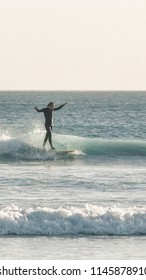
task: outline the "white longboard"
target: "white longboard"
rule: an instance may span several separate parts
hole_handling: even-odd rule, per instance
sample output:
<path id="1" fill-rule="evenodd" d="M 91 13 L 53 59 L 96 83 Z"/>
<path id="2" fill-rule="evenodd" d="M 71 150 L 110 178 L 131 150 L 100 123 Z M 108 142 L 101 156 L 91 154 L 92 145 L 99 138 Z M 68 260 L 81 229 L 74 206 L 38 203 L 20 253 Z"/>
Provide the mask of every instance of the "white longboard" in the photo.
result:
<path id="1" fill-rule="evenodd" d="M 70 154 L 74 153 L 74 150 L 53 150 L 53 149 L 50 151 L 58 154 Z"/>

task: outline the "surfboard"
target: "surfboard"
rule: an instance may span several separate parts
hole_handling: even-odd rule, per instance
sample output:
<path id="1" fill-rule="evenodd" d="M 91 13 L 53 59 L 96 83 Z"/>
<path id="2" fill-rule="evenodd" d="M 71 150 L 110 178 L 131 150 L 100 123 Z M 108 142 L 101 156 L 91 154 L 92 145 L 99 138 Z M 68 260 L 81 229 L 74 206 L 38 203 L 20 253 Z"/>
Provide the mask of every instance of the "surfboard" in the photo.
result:
<path id="1" fill-rule="evenodd" d="M 67 154 L 71 154 L 75 152 L 74 150 L 52 150 L 50 151 L 58 154 L 65 154 L 63 155 Z"/>

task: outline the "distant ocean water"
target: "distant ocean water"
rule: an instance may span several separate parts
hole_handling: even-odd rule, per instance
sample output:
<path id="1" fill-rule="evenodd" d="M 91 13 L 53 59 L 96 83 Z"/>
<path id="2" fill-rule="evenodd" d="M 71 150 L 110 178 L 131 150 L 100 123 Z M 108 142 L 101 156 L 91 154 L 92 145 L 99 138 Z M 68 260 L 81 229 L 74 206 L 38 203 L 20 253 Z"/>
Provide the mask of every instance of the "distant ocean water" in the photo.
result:
<path id="1" fill-rule="evenodd" d="M 146 258 L 145 246 L 146 242 L 146 114 L 146 92 L 0 92 L 0 171 L 0 259 L 142 259 Z M 69 103 L 59 111 L 54 112 L 53 143 L 57 151 L 51 151 L 48 142 L 44 151 L 42 145 L 45 134 L 43 113 L 37 113 L 33 107 L 44 108 L 50 101 L 54 101 L 57 107 L 67 101 Z M 67 154 L 60 152 L 64 150 L 74 150 Z"/>

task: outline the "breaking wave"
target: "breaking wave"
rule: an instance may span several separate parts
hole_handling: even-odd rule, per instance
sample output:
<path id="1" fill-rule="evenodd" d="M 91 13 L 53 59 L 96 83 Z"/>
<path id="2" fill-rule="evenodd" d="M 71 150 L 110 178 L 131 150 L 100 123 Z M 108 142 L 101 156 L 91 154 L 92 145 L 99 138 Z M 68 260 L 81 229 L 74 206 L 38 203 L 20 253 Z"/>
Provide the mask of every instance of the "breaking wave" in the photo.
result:
<path id="1" fill-rule="evenodd" d="M 0 138 L 0 161 L 15 160 L 41 160 L 54 159 L 67 158 L 75 156 L 83 156 L 81 155 L 90 156 L 98 156 L 102 155 L 107 156 L 139 156 L 146 157 L 146 141 L 120 140 L 108 140 L 96 138 L 90 138 L 75 136 L 67 135 L 63 135 L 53 134 L 53 142 L 56 148 L 56 152 L 49 151 L 49 144 L 45 146 L 47 147 L 45 151 L 42 148 L 42 139 L 43 141 L 42 135 L 38 135 L 31 137 L 18 138 L 14 138 L 3 135 Z M 64 150 L 68 151 L 72 150 L 74 152 L 65 154 L 59 152 Z"/>
<path id="2" fill-rule="evenodd" d="M 30 208 L 26 209 L 22 209 L 15 205 L 12 205 L 7 207 L 0 209 L 0 236 L 10 235 L 45 236 L 49 236 L 88 235 L 95 235 L 106 236 L 104 235 L 123 236 L 146 235 L 146 209 L 142 208 L 130 207 L 125 209 L 118 207 L 101 207 L 90 205 L 86 205 L 83 207 L 61 207 L 57 209 L 44 207 L 45 208 L 38 207 L 34 209 Z"/>

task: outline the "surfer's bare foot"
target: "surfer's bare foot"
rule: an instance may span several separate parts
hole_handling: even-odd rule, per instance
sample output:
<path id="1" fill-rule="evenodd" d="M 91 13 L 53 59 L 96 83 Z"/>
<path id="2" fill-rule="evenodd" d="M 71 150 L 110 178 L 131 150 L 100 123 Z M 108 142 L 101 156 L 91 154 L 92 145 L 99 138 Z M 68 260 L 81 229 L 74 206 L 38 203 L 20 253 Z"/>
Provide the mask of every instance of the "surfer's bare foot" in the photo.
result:
<path id="1" fill-rule="evenodd" d="M 51 149 L 55 150 L 56 149 L 52 146 L 51 145 Z"/>

